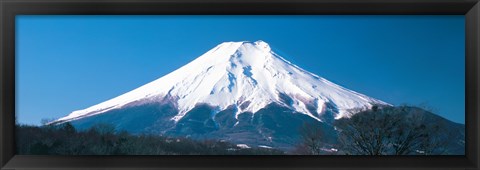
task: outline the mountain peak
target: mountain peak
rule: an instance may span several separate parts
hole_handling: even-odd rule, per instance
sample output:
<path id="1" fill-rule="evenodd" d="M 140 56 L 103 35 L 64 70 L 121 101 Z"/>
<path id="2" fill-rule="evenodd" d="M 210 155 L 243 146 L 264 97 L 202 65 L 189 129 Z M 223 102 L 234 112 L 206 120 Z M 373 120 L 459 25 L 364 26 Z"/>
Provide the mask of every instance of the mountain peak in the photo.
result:
<path id="1" fill-rule="evenodd" d="M 270 45 L 266 42 L 262 40 L 259 40 L 255 41 L 239 41 L 225 42 L 220 44 L 219 46 L 237 46 L 238 48 L 243 47 L 247 48 L 248 49 L 253 47 L 263 51 L 271 51 Z"/>

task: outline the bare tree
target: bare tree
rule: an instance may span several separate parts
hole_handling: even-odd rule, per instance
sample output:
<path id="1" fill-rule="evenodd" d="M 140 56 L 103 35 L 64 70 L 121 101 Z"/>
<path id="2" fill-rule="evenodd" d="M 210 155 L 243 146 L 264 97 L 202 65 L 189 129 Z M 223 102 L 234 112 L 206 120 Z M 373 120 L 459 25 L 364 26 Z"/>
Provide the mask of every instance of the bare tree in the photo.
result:
<path id="1" fill-rule="evenodd" d="M 445 127 L 435 122 L 438 124 L 427 125 L 424 116 L 424 110 L 416 109 L 410 107 L 403 106 L 399 107 L 393 107 L 377 108 L 369 110 L 360 110 L 349 119 L 340 119 L 335 124 L 339 131 L 339 141 L 345 154 L 366 155 L 400 155 L 437 153 L 441 150 L 438 148 L 445 148 L 448 140 L 439 134 L 439 127 Z"/>
<path id="2" fill-rule="evenodd" d="M 349 119 L 342 119 L 337 121 L 336 124 L 340 131 L 339 136 L 339 141 L 341 144 L 342 148 L 347 154 L 362 155 L 381 155 L 386 153 L 388 148 L 390 138 L 392 137 L 391 129 L 395 127 L 400 121 L 392 115 L 390 111 L 376 108 L 371 110 L 351 110 L 351 112 L 359 111 Z"/>

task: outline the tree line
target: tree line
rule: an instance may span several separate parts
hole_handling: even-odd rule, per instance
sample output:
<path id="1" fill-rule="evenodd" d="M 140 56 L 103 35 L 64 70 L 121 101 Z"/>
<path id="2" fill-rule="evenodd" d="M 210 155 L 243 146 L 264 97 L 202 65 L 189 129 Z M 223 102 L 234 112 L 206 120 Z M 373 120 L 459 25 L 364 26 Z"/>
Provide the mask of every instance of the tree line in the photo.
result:
<path id="1" fill-rule="evenodd" d="M 201 141 L 185 138 L 175 138 L 149 134 L 132 135 L 125 131 L 116 131 L 113 125 L 105 124 L 97 124 L 86 130 L 77 130 L 71 123 L 66 123 L 59 125 L 34 126 L 26 125 L 16 125 L 16 146 L 17 154 L 24 155 L 280 155 L 284 153 L 278 150 L 265 148 L 241 148 L 231 143 L 218 140 L 205 140 Z"/>

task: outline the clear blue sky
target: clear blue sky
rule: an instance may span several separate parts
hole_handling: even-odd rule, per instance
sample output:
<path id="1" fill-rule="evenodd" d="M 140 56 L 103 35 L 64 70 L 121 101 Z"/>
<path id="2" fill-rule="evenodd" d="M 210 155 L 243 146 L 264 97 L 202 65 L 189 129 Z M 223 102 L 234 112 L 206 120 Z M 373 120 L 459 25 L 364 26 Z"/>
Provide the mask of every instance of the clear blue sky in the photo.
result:
<path id="1" fill-rule="evenodd" d="M 341 16 L 16 16 L 17 98 L 17 119 L 20 123 L 31 124 L 39 124 L 42 118 L 57 118 L 65 116 L 75 110 L 82 109 L 117 96 L 165 75 L 189 62 L 223 41 L 250 41 L 263 40 L 270 44 L 274 50 L 288 60 L 305 69 L 342 86 L 395 105 L 406 104 L 429 106 L 436 113 L 455 122 L 464 123 L 465 116 L 464 29 L 464 16 L 352 16 Z"/>

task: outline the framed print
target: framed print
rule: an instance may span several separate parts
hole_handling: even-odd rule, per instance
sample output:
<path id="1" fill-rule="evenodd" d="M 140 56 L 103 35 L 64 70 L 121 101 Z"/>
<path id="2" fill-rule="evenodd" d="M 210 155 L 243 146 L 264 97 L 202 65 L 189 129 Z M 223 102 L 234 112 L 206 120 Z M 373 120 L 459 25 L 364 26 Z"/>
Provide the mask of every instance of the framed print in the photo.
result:
<path id="1" fill-rule="evenodd" d="M 437 169 L 478 169 L 478 6 L 477 1 L 316 1 L 213 1 L 201 2 L 185 0 L 173 1 L 5 1 L 0 4 L 2 13 L 1 112 L 1 169 L 46 169 L 57 168 L 162 169 L 206 168 L 223 169 L 247 168 L 316 169 L 358 168 Z"/>

